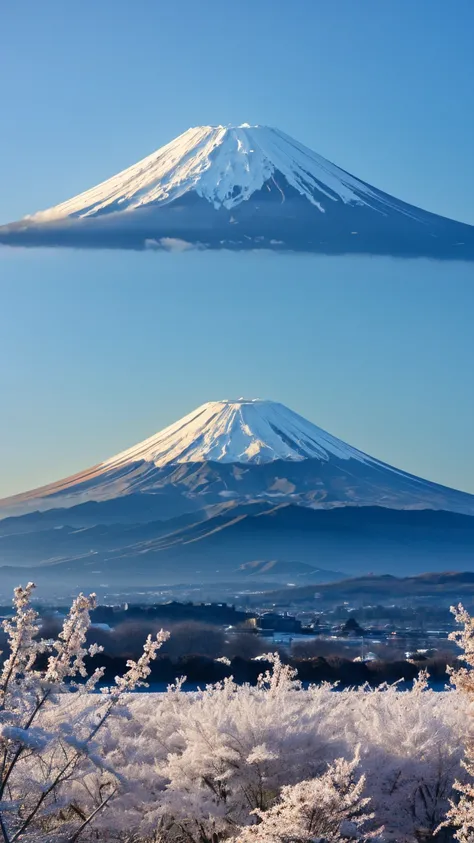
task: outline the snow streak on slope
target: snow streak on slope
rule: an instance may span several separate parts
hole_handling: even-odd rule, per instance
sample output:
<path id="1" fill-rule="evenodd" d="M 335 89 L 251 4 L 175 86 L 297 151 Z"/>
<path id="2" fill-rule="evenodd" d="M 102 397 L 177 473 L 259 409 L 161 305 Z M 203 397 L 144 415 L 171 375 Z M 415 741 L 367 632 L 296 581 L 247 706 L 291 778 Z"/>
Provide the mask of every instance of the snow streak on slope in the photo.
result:
<path id="1" fill-rule="evenodd" d="M 130 211 L 152 205 L 169 203 L 191 191 L 206 199 L 217 209 L 221 207 L 230 209 L 247 199 L 267 183 L 277 185 L 285 202 L 284 191 L 277 181 L 279 174 L 296 190 L 323 213 L 329 201 L 372 206 L 374 202 L 410 215 L 409 211 L 389 197 L 354 177 L 277 129 L 245 124 L 238 127 L 207 126 L 192 128 L 135 165 L 91 189 L 48 210 L 39 212 L 25 219 L 37 223 L 73 217 L 83 218 L 117 212 Z"/>
<path id="2" fill-rule="evenodd" d="M 266 463 L 278 460 L 300 461 L 306 459 L 316 459 L 327 461 L 331 455 L 343 459 L 354 459 L 364 462 L 375 462 L 374 460 L 329 434 L 280 403 L 259 399 L 240 399 L 211 402 L 204 404 L 185 417 L 150 438 L 103 463 L 101 468 L 110 469 L 129 463 L 143 460 L 159 466 L 174 463 L 217 461 L 231 463 Z"/>

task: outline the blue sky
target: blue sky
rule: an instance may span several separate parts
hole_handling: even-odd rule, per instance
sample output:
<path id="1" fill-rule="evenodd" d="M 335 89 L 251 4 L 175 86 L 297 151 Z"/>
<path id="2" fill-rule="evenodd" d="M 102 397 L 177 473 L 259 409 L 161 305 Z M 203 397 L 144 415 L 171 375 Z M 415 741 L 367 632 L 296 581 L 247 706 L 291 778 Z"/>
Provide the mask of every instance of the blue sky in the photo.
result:
<path id="1" fill-rule="evenodd" d="M 474 282 L 472 266 L 413 262 L 234 255 L 155 255 L 2 250 L 0 260 L 0 495 L 19 491 L 85 467 L 150 434 L 205 400 L 244 394 L 279 399 L 363 450 L 413 472 L 474 492 L 474 453 L 471 436 L 474 402 L 472 383 Z M 275 125 L 362 178 L 415 204 L 474 224 L 473 3 L 458 0 L 453 8 L 441 0 L 327 0 L 243 0 L 239 2 L 176 0 L 172 3 L 84 0 L 79 4 L 28 1 L 4 6 L 0 31 L 0 72 L 2 80 L 2 131 L 0 135 L 0 224 L 66 199 L 141 158 L 191 125 L 251 122 Z"/>

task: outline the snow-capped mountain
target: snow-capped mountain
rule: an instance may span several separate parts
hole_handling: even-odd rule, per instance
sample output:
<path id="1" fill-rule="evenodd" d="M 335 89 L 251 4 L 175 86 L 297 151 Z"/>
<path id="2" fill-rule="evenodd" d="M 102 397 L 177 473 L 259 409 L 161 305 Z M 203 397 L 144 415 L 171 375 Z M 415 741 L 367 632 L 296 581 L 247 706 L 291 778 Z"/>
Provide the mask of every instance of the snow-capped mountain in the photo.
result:
<path id="1" fill-rule="evenodd" d="M 304 506 L 330 508 L 343 505 L 392 507 L 397 509 L 430 508 L 474 514 L 474 497 L 412 476 L 367 455 L 331 435 L 280 403 L 266 400 L 242 399 L 208 402 L 152 437 L 85 471 L 45 487 L 0 501 L 0 516 L 17 515 L 38 510 L 71 507 L 92 501 L 104 503 L 132 496 L 152 505 L 154 515 L 161 517 L 194 511 L 230 500 L 244 502 L 259 500 L 296 503 Z"/>
<path id="2" fill-rule="evenodd" d="M 278 130 L 269 127 L 245 125 L 237 127 L 207 126 L 192 128 L 142 161 L 101 184 L 70 200 L 45 211 L 34 214 L 31 219 L 37 223 L 73 217 L 84 218 L 117 211 L 134 210 L 158 203 L 168 204 L 192 191 L 212 204 L 216 208 L 234 209 L 269 182 L 278 187 L 274 176 L 283 176 L 286 182 L 324 214 L 331 201 L 371 206 L 381 200 L 379 194 L 373 189 Z M 397 207 L 388 196 L 382 199 L 388 209 Z"/>
<path id="3" fill-rule="evenodd" d="M 0 502 L 0 585 L 10 586 L 26 576 L 61 587 L 88 588 L 102 582 L 133 586 L 157 583 L 241 582 L 251 580 L 256 569 L 267 582 L 314 582 L 314 570 L 358 573 L 370 570 L 393 573 L 448 569 L 472 570 L 474 562 L 474 496 L 434 484 L 393 468 L 344 443 L 281 404 L 257 399 L 210 401 L 148 439 L 83 472 L 49 485 Z"/>
<path id="4" fill-rule="evenodd" d="M 0 242 L 14 244 L 96 246 L 166 249 L 204 248 L 302 250 L 326 253 L 366 253 L 474 259 L 474 228 L 415 208 L 360 180 L 277 129 L 245 124 L 236 127 L 204 126 L 193 128 L 131 167 L 71 199 L 0 229 Z"/>

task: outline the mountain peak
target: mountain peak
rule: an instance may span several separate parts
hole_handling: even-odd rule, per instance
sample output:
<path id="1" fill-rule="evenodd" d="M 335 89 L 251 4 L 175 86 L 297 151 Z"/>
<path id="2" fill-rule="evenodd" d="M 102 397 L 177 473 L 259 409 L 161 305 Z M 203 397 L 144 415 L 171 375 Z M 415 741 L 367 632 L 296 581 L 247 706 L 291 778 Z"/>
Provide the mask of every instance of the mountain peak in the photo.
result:
<path id="1" fill-rule="evenodd" d="M 258 129 L 262 128 L 267 129 L 272 128 L 261 124 L 251 124 L 246 122 L 241 124 L 229 124 L 225 125 L 221 124 L 218 125 L 200 126 L 191 127 L 188 131 L 192 131 L 199 130 L 204 128 L 213 130 L 222 129 L 226 130 L 247 129 Z"/>
<path id="2" fill-rule="evenodd" d="M 139 209 L 151 205 L 168 204 L 193 190 L 217 209 L 221 207 L 229 210 L 242 203 L 273 179 L 284 202 L 284 187 L 277 182 L 281 178 L 323 214 L 325 200 L 370 204 L 371 188 L 277 129 L 265 126 L 245 124 L 238 126 L 199 126 L 191 128 L 141 161 L 110 179 L 68 201 L 27 218 L 36 223 L 69 218 L 88 218 L 105 214 Z"/>
<path id="3" fill-rule="evenodd" d="M 344 459 L 354 458 L 364 460 L 369 458 L 321 429 L 280 403 L 261 398 L 239 398 L 207 402 L 173 424 L 148 439 L 108 460 L 102 465 L 109 469 L 142 459 L 159 467 L 171 463 L 205 462 L 210 461 L 229 463 L 254 464 L 269 463 L 277 460 L 296 461 L 307 459 L 328 460 L 331 455 Z"/>
<path id="4" fill-rule="evenodd" d="M 234 399 L 223 399 L 215 401 L 207 402 L 204 406 L 213 405 L 211 406 L 223 405 L 221 406 L 233 405 L 260 404 L 266 403 L 269 404 L 274 404 L 277 402 L 273 402 L 267 399 L 259 398 L 249 398 L 241 397 Z"/>

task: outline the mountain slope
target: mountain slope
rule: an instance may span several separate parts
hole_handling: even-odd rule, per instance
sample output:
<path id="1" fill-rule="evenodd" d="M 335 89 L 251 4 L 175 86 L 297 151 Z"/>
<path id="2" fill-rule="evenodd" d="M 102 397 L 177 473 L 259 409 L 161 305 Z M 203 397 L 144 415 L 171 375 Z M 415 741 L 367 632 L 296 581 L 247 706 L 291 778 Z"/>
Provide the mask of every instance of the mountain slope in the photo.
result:
<path id="1" fill-rule="evenodd" d="M 180 249 L 196 246 L 202 248 L 300 250 L 327 253 L 369 253 L 473 260 L 474 256 L 474 228 L 421 210 L 401 201 L 355 177 L 275 128 L 244 125 L 236 127 L 206 126 L 192 128 L 135 165 L 71 199 L 0 228 L 0 243 L 35 245 L 64 245 L 94 247 Z"/>

